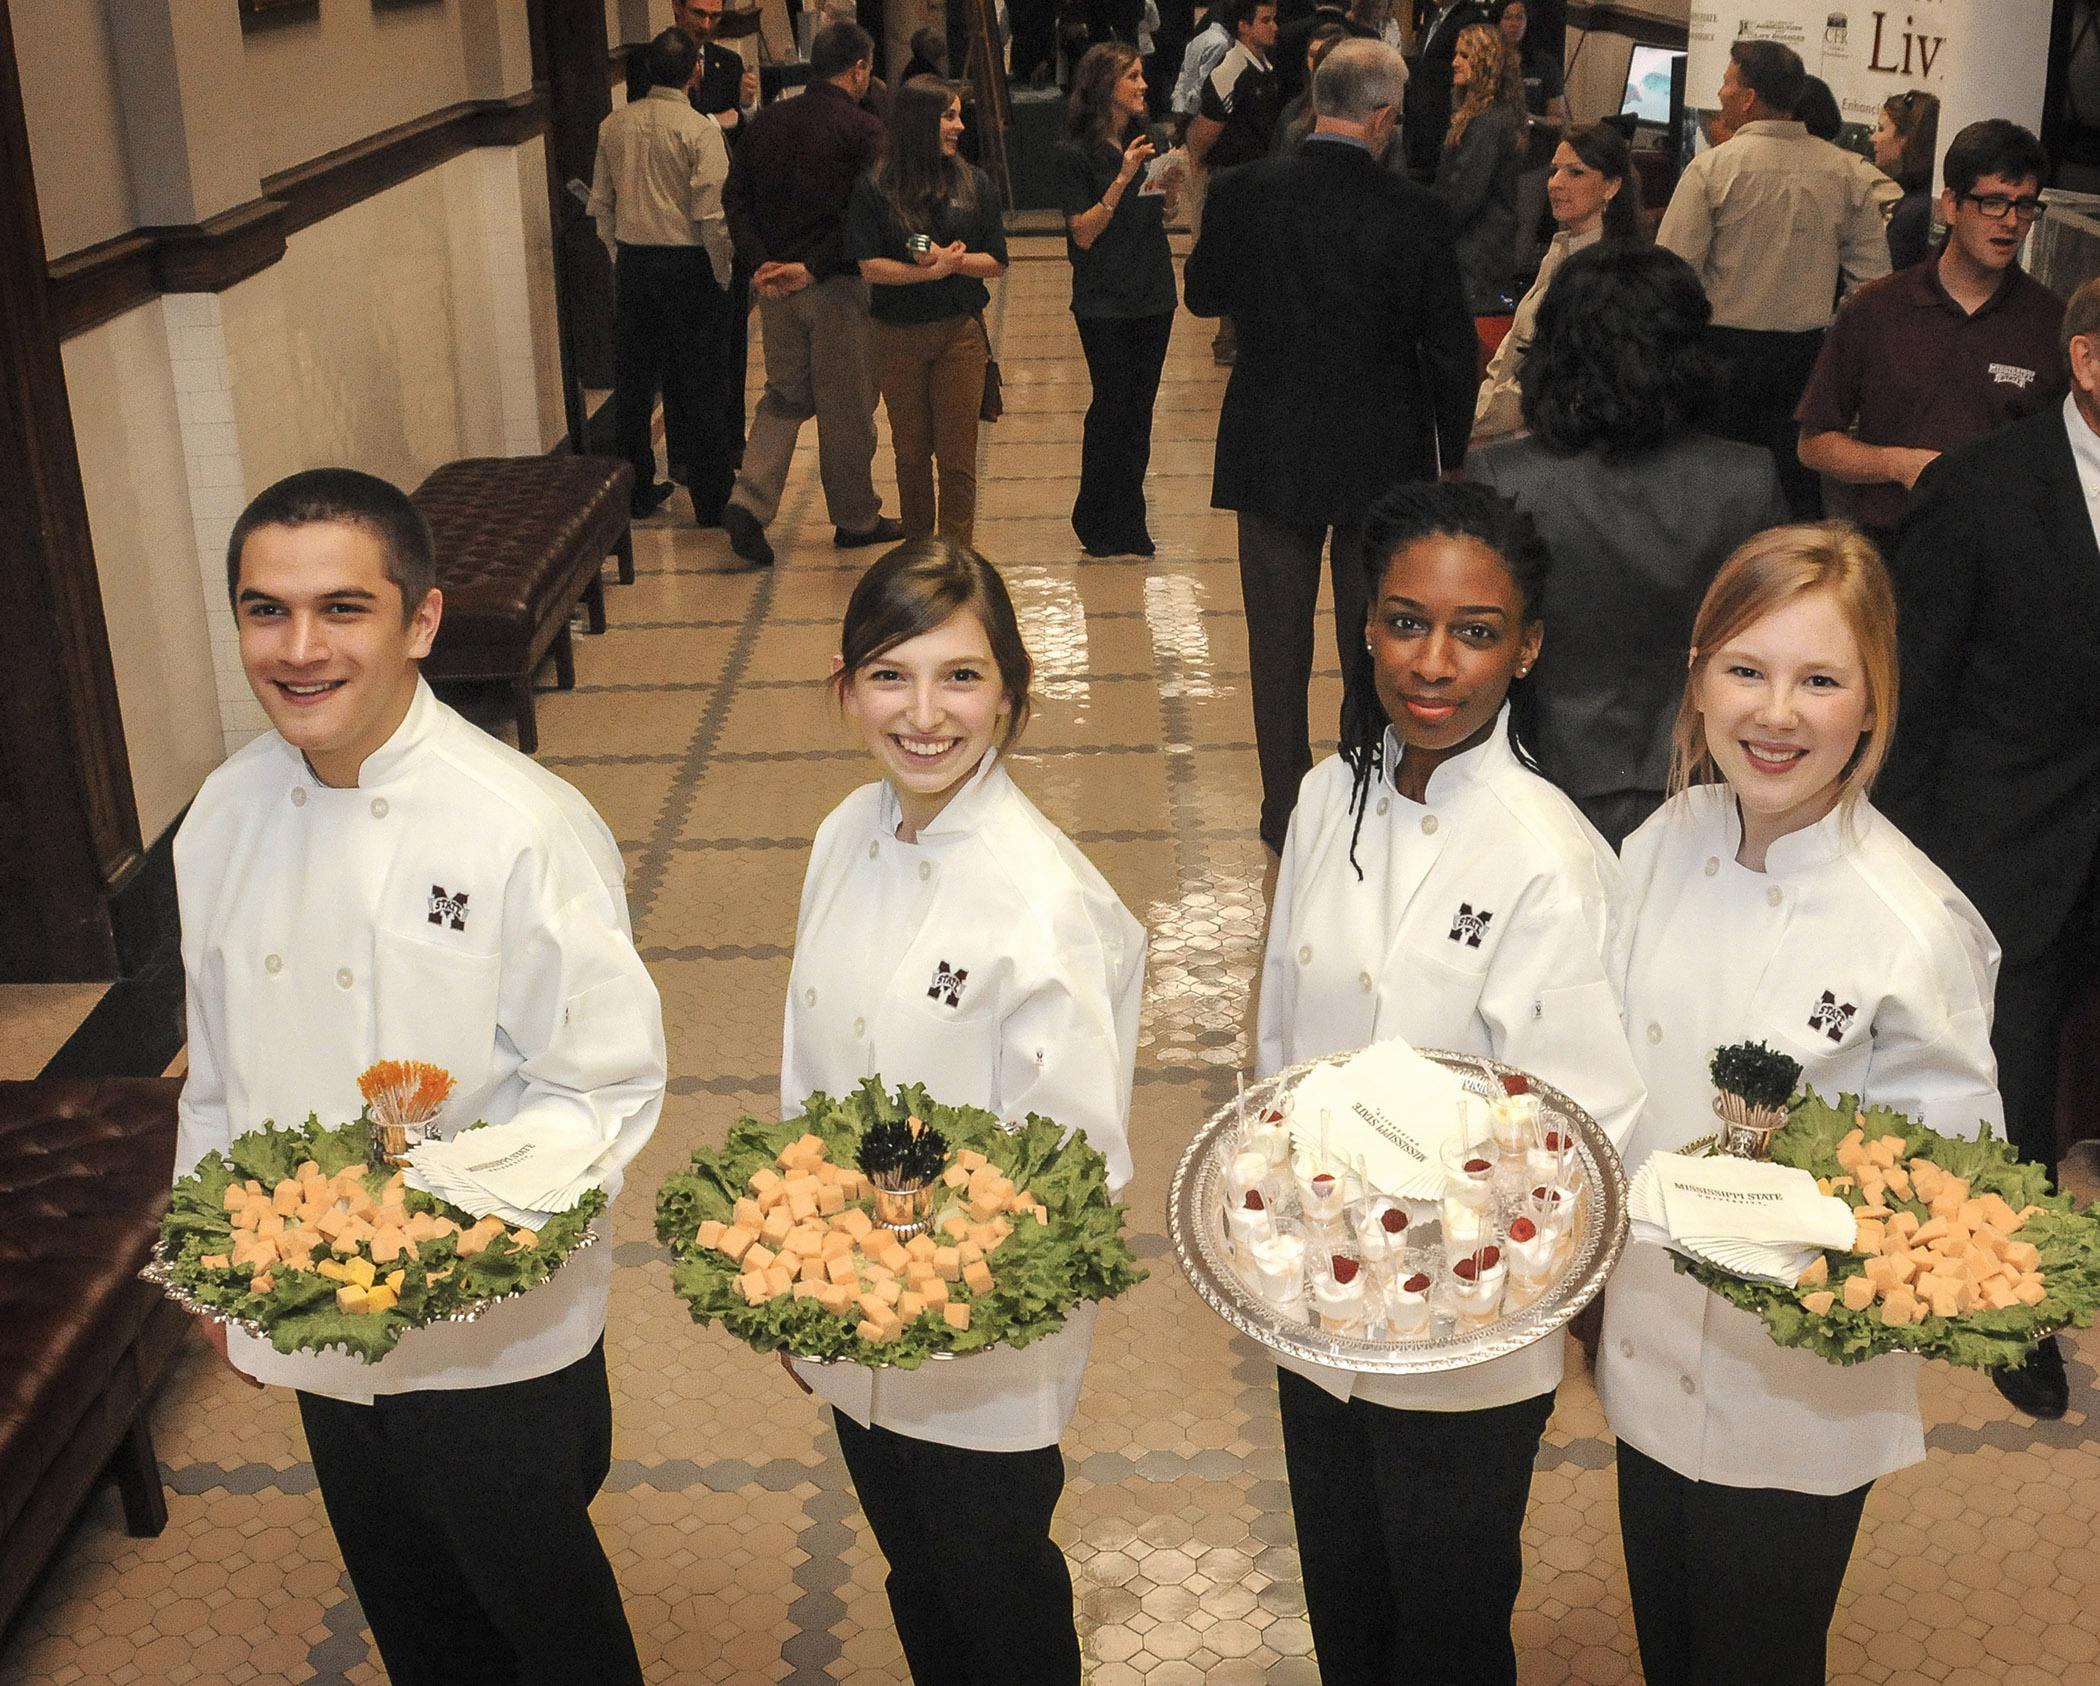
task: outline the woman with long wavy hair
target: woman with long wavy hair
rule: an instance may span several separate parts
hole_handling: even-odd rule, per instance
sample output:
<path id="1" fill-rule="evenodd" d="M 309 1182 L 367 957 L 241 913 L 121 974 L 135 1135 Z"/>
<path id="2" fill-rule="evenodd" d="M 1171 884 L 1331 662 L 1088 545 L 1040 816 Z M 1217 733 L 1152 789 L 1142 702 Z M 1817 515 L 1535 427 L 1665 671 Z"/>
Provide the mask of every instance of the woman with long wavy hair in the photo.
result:
<path id="1" fill-rule="evenodd" d="M 990 300 L 986 282 L 1004 276 L 1007 258 L 1000 197 L 984 173 L 957 155 L 964 126 L 959 85 L 930 77 L 914 77 L 895 91 L 883 157 L 855 186 L 845 225 L 845 252 L 868 282 L 878 383 L 890 421 L 902 523 L 907 538 L 940 532 L 966 546 L 972 543 L 976 503 L 978 422 L 990 349 L 982 315 Z"/>
<path id="2" fill-rule="evenodd" d="M 1527 120 L 1520 68 L 1495 27 L 1471 24 L 1459 35 L 1453 67 L 1454 107 L 1433 184 L 1448 209 L 1468 306 L 1476 314 L 1498 314 L 1508 309 L 1507 293 L 1513 275 L 1517 224 L 1517 180 L 1523 161 Z"/>
<path id="3" fill-rule="evenodd" d="M 1931 190 L 1940 105 L 1938 97 L 1922 89 L 1911 89 L 1889 97 L 1883 104 L 1872 139 L 1875 165 L 1896 181 L 1903 193 L 1891 213 L 1887 230 L 1892 269 L 1903 269 L 1923 260 L 1929 248 L 1932 216 Z"/>
<path id="4" fill-rule="evenodd" d="M 1071 304 L 1089 372 L 1093 395 L 1084 422 L 1080 480 L 1070 520 L 1087 555 L 1154 554 L 1144 495 L 1153 409 L 1178 298 L 1165 227 L 1166 194 L 1146 193 L 1138 185 L 1155 154 L 1156 142 L 1145 126 L 1147 90 L 1142 63 L 1132 46 L 1111 40 L 1089 48 L 1075 72 L 1063 139 L 1056 151 L 1056 178 L 1073 275 Z"/>

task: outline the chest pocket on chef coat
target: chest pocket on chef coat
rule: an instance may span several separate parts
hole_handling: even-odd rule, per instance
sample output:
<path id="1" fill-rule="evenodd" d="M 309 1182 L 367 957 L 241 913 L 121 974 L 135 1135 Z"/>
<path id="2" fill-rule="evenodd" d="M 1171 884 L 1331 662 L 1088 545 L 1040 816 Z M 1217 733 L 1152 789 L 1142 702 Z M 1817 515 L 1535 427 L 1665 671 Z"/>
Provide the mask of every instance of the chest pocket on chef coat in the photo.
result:
<path id="1" fill-rule="evenodd" d="M 1872 1056 L 1875 999 L 1871 993 L 1832 982 L 1829 987 L 1795 981 L 1782 992 L 1774 991 L 1763 1003 L 1765 1023 L 1777 1023 L 1780 1034 L 1775 1040 L 1803 1064 L 1802 1083 L 1833 1099 L 1842 1090 L 1861 1091 Z"/>
<path id="2" fill-rule="evenodd" d="M 501 982 L 501 954 L 481 954 L 380 929 L 374 932 L 373 1024 L 376 1057 L 425 1061 L 441 1065 L 454 1076 L 457 1094 L 468 1097 L 486 1089 L 490 1080 Z M 446 1123 L 455 1125 L 472 1119 L 453 1120 L 448 1113 Z"/>
<path id="3" fill-rule="evenodd" d="M 1444 940 L 1442 925 L 1434 937 L 1415 936 L 1403 942 L 1396 957 L 1398 989 L 1394 992 L 1404 1014 L 1395 1028 L 1418 1046 L 1450 1048 L 1469 1046 L 1472 1026 L 1496 946 L 1490 933 L 1477 948 Z"/>

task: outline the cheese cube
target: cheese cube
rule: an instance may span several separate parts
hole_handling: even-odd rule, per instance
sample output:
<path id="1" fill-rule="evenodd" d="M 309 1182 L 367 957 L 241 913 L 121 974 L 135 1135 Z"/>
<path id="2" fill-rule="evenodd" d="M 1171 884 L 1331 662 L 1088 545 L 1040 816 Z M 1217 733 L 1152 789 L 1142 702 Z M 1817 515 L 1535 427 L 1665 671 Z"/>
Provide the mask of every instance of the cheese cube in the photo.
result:
<path id="1" fill-rule="evenodd" d="M 788 1233 L 785 1244 L 786 1248 L 806 1256 L 821 1256 L 827 1235 L 826 1229 L 812 1222 L 798 1225 Z"/>
<path id="2" fill-rule="evenodd" d="M 973 1195 L 968 1202 L 968 1210 L 972 1218 L 981 1221 L 988 1219 L 1004 1209 L 1004 1194 L 987 1192 Z"/>
<path id="3" fill-rule="evenodd" d="M 1038 1202 L 1030 1208 L 1031 1215 L 1038 1226 L 1046 1227 L 1048 1222 L 1046 1206 Z"/>
<path id="4" fill-rule="evenodd" d="M 911 1261 L 901 1246 L 892 1237 L 886 1244 L 872 1251 L 873 1258 L 893 1275 L 901 1274 Z"/>
<path id="5" fill-rule="evenodd" d="M 1888 1296 L 1881 1307 L 1880 1316 L 1885 1326 L 1904 1326 L 1920 1320 L 1922 1309 L 1913 1295 L 1906 1289 L 1899 1289 Z"/>
<path id="6" fill-rule="evenodd" d="M 799 1224 L 817 1217 L 819 1209 L 818 1191 L 794 1193 L 786 1198 L 785 1207 L 792 1219 Z"/>
<path id="7" fill-rule="evenodd" d="M 901 1326 L 892 1315 L 886 1323 L 878 1323 L 872 1320 L 865 1320 L 857 1325 L 856 1332 L 862 1339 L 872 1344 L 886 1344 L 896 1339 L 902 1333 Z"/>
<path id="8" fill-rule="evenodd" d="M 301 1187 L 296 1181 L 288 1179 L 278 1184 L 271 1197 L 271 1205 L 276 1213 L 286 1215 L 296 1213 L 302 1199 Z"/>
<path id="9" fill-rule="evenodd" d="M 2007 1244 L 2002 1255 L 2010 1269 L 2023 1274 L 2036 1271 L 2040 1262 L 2038 1250 L 2031 1242 L 2013 1241 Z"/>
<path id="10" fill-rule="evenodd" d="M 332 1258 L 321 1261 L 315 1268 L 316 1273 L 330 1280 L 346 1283 L 349 1279 L 341 1262 Z"/>
<path id="11" fill-rule="evenodd" d="M 792 1290 L 792 1297 L 797 1300 L 817 1300 L 821 1283 L 806 1276 L 796 1282 Z"/>
<path id="12" fill-rule="evenodd" d="M 1990 1309 L 2005 1309 L 2021 1303 L 2015 1298 L 2013 1281 L 1999 1276 L 1985 1283 L 1980 1292 L 1981 1303 Z"/>
<path id="13" fill-rule="evenodd" d="M 791 1292 L 794 1282 L 794 1274 L 777 1263 L 764 1272 L 769 1298 L 776 1298 L 786 1296 Z"/>
<path id="14" fill-rule="evenodd" d="M 853 1237 L 835 1228 L 826 1233 L 819 1247 L 820 1256 L 827 1259 L 851 1254 L 854 1249 Z"/>
<path id="15" fill-rule="evenodd" d="M 774 1264 L 777 1254 L 762 1243 L 754 1243 L 745 1254 L 742 1262 L 746 1270 L 763 1272 Z"/>
<path id="16" fill-rule="evenodd" d="M 370 1243 L 371 1258 L 381 1264 L 388 1264 L 401 1256 L 407 1246 L 407 1238 L 401 1230 L 391 1227 L 375 1230 Z"/>
<path id="17" fill-rule="evenodd" d="M 347 1213 L 339 1207 L 331 1206 L 314 1221 L 313 1226 L 324 1238 L 332 1241 L 343 1233 L 351 1221 Z M 261 1214 L 257 1212 L 258 1221 Z"/>
<path id="18" fill-rule="evenodd" d="M 835 1215 L 844 1209 L 846 1202 L 846 1196 L 841 1188 L 834 1182 L 820 1187 L 816 1202 L 816 1209 L 819 1215 L 826 1216 Z"/>
<path id="19" fill-rule="evenodd" d="M 732 1212 L 732 1225 L 750 1230 L 755 1235 L 764 1222 L 764 1213 L 756 1199 L 745 1197 L 735 1201 Z"/>
<path id="20" fill-rule="evenodd" d="M 376 1285 L 367 1291 L 367 1311 L 373 1314 L 380 1314 L 398 1305 L 399 1296 L 394 1290 L 382 1285 Z"/>
<path id="21" fill-rule="evenodd" d="M 249 1283 L 249 1291 L 254 1294 L 261 1295 L 270 1293 L 274 1288 L 275 1284 L 274 1279 L 270 1274 L 256 1274 Z"/>
<path id="22" fill-rule="evenodd" d="M 938 1245 L 930 1236 L 920 1233 L 912 1238 L 904 1247 L 909 1258 L 913 1260 L 930 1261 Z"/>
<path id="23" fill-rule="evenodd" d="M 402 1292 L 405 1282 L 405 1270 L 397 1269 L 388 1273 L 384 1279 L 384 1285 L 398 1296 Z"/>
<path id="24" fill-rule="evenodd" d="M 762 1207 L 770 1205 L 773 1198 L 778 1196 L 783 1187 L 783 1179 L 777 1172 L 769 1168 L 763 1168 L 751 1176 L 748 1185 Z"/>
<path id="25" fill-rule="evenodd" d="M 265 1194 L 260 1182 L 252 1178 L 244 1180 L 242 1185 L 246 1193 L 252 1196 Z"/>
<path id="26" fill-rule="evenodd" d="M 265 1211 L 256 1224 L 255 1234 L 265 1237 L 274 1237 L 285 1233 L 287 1226 L 286 1217 L 274 1209 Z"/>
<path id="27" fill-rule="evenodd" d="M 2012 1288 L 2012 1296 L 2018 1303 L 2029 1306 L 2039 1304 L 2046 1295 L 2046 1289 L 2042 1278 L 2038 1275 L 2024 1275 L 2016 1280 Z"/>
<path id="28" fill-rule="evenodd" d="M 814 1172 L 821 1187 L 835 1186 L 839 1181 L 841 1167 L 827 1159 L 817 1163 L 814 1167 Z"/>
<path id="29" fill-rule="evenodd" d="M 908 1324 L 918 1319 L 926 1309 L 927 1302 L 922 1294 L 907 1292 L 900 1296 L 895 1309 L 900 1319 Z"/>
<path id="30" fill-rule="evenodd" d="M 336 1289 L 336 1299 L 339 1312 L 354 1315 L 363 1314 L 369 1309 L 366 1288 L 355 1284 L 346 1284 Z"/>
<path id="31" fill-rule="evenodd" d="M 942 1306 L 943 1319 L 949 1327 L 958 1331 L 968 1330 L 970 1324 L 970 1307 L 965 1303 L 947 1303 Z"/>
<path id="32" fill-rule="evenodd" d="M 856 1208 L 848 1210 L 842 1214 L 837 1221 L 840 1227 L 857 1240 L 864 1238 L 874 1229 L 872 1220 L 865 1211 Z"/>
<path id="33" fill-rule="evenodd" d="M 849 1202 L 864 1198 L 867 1192 L 867 1181 L 864 1174 L 856 1168 L 842 1166 L 838 1179 L 838 1185 Z"/>
<path id="34" fill-rule="evenodd" d="M 958 1211 L 949 1214 L 937 1226 L 938 1232 L 957 1242 L 966 1238 L 969 1220 L 963 1212 Z"/>
<path id="35" fill-rule="evenodd" d="M 920 1289 L 925 1282 L 937 1279 L 937 1271 L 931 1260 L 915 1259 L 907 1264 L 905 1280 L 914 1289 Z"/>
<path id="36" fill-rule="evenodd" d="M 966 1187 L 970 1180 L 970 1173 L 959 1165 L 950 1165 L 942 1175 L 942 1183 L 950 1189 L 961 1189 Z"/>
<path id="37" fill-rule="evenodd" d="M 933 1261 L 938 1278 L 950 1283 L 961 1279 L 962 1267 L 958 1251 L 955 1247 L 937 1248 Z"/>
<path id="38" fill-rule="evenodd" d="M 817 1296 L 819 1303 L 835 1315 L 844 1315 L 855 1305 L 856 1296 L 850 1287 L 827 1283 L 820 1287 Z"/>
<path id="39" fill-rule="evenodd" d="M 820 1257 L 810 1256 L 803 1259 L 798 1271 L 799 1282 L 810 1283 L 819 1283 L 828 1280 L 828 1262 Z"/>
<path id="40" fill-rule="evenodd" d="M 697 1244 L 704 1249 L 713 1249 L 726 1231 L 726 1226 L 718 1220 L 705 1220 L 699 1225 L 696 1237 Z"/>
<path id="41" fill-rule="evenodd" d="M 1863 1254 L 1874 1254 L 1881 1250 L 1884 1238 L 1884 1226 L 1879 1222 L 1863 1217 L 1857 1220 L 1857 1232 L 1852 1251 Z"/>
<path id="42" fill-rule="evenodd" d="M 1850 1311 L 1863 1311 L 1874 1302 L 1876 1295 L 1876 1284 L 1864 1275 L 1856 1275 L 1845 1280 L 1842 1286 L 1841 1297 L 1843 1305 Z"/>
<path id="43" fill-rule="evenodd" d="M 868 1290 L 868 1294 L 887 1305 L 895 1306 L 901 1298 L 904 1286 L 895 1277 L 884 1277 L 872 1281 Z"/>
<path id="44" fill-rule="evenodd" d="M 989 1162 L 979 1150 L 964 1148 L 955 1155 L 955 1164 L 967 1172 L 973 1172 L 985 1166 Z"/>
<path id="45" fill-rule="evenodd" d="M 946 1305 L 950 1299 L 949 1286 L 947 1282 L 935 1276 L 916 1289 L 930 1306 Z"/>
<path id="46" fill-rule="evenodd" d="M 763 1274 L 747 1271 L 736 1277 L 734 1285 L 749 1305 L 756 1306 L 764 1303 L 771 1295 Z"/>
<path id="47" fill-rule="evenodd" d="M 733 1263 L 739 1263 L 751 1247 L 756 1244 L 756 1235 L 737 1225 L 724 1232 L 715 1243 L 716 1249 Z"/>
<path id="48" fill-rule="evenodd" d="M 795 1225 L 795 1220 L 784 1203 L 769 1209 L 761 1226 L 760 1237 L 766 1244 L 776 1249 L 785 1244 L 787 1236 Z"/>
<path id="49" fill-rule="evenodd" d="M 850 1255 L 835 1255 L 826 1262 L 825 1273 L 829 1280 L 835 1284 L 850 1285 L 857 1281 L 858 1273 L 853 1259 Z"/>
<path id="50" fill-rule="evenodd" d="M 966 1240 L 958 1244 L 956 1249 L 961 1263 L 966 1267 L 972 1263 L 980 1261 L 983 1257 L 983 1248 L 974 1241 Z"/>
<path id="51" fill-rule="evenodd" d="M 316 1183 L 326 1180 L 316 1160 L 307 1159 L 298 1165 L 294 1174 L 294 1180 L 303 1183 Z"/>
<path id="52" fill-rule="evenodd" d="M 871 1321 L 879 1322 L 891 1314 L 892 1301 L 884 1299 L 870 1291 L 857 1297 L 856 1303 L 864 1317 Z"/>
<path id="53" fill-rule="evenodd" d="M 363 1257 L 345 1259 L 344 1267 L 348 1281 L 364 1287 L 370 1287 L 376 1279 L 377 1272 L 371 1260 Z"/>
<path id="54" fill-rule="evenodd" d="M 1800 1302 L 1805 1310 L 1816 1316 L 1826 1316 L 1831 1311 L 1837 1296 L 1828 1289 L 1803 1295 Z"/>
<path id="55" fill-rule="evenodd" d="M 1797 1279 L 1797 1286 L 1813 1288 L 1820 1286 L 1828 1281 L 1828 1257 L 1820 1254 L 1813 1262 Z"/>
<path id="56" fill-rule="evenodd" d="M 974 1295 L 982 1295 L 991 1291 L 993 1280 L 989 1268 L 981 1259 L 973 1261 L 964 1268 L 962 1280 Z"/>
<path id="57" fill-rule="evenodd" d="M 202 1268 L 223 1270 L 229 1268 L 229 1257 L 225 1254 L 205 1254 L 200 1257 L 199 1263 Z"/>

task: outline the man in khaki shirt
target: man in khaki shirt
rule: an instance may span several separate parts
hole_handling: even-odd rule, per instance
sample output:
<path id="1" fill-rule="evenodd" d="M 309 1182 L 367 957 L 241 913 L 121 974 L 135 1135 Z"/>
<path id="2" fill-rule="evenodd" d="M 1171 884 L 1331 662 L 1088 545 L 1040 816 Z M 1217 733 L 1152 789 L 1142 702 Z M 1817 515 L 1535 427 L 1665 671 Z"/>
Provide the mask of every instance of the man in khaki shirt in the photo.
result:
<path id="1" fill-rule="evenodd" d="M 619 451 L 634 465 L 633 513 L 645 517 L 670 497 L 671 485 L 657 483 L 651 421 L 658 390 L 678 396 L 666 405 L 666 453 L 673 477 L 688 483 L 699 523 L 715 525 L 734 478 L 737 443 L 730 434 L 722 388 L 733 376 L 728 359 L 731 246 L 720 194 L 729 169 L 726 146 L 716 121 L 693 110 L 687 94 L 699 57 L 689 36 L 671 28 L 647 46 L 650 92 L 609 115 L 601 124 L 589 209 L 616 264 L 614 402 Z"/>
<path id="2" fill-rule="evenodd" d="M 1713 308 L 1712 344 L 1722 363 L 1723 404 L 1711 423 L 1713 432 L 1772 450 L 1790 504 L 1798 520 L 1820 514 L 1820 485 L 1796 458 L 1793 412 L 1807 383 L 1840 293 L 1889 273 L 1884 195 L 1859 160 L 1811 134 L 1792 115 L 1806 81 L 1805 67 L 1791 48 L 1755 39 L 1734 44 L 1717 99 L 1732 137 L 1692 161 L 1677 186 L 1657 234 L 1657 243 L 1684 258 L 1699 275 Z"/>

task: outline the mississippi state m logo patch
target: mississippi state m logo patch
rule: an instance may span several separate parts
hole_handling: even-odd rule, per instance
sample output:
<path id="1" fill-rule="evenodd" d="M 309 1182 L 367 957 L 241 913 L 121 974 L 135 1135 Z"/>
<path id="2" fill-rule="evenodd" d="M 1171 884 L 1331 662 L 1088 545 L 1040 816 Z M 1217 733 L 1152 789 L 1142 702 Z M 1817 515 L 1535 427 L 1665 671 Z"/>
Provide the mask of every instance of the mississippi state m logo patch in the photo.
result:
<path id="1" fill-rule="evenodd" d="M 442 885 L 432 885 L 428 905 L 428 923 L 462 932 L 466 929 L 468 892 L 448 893 Z"/>
<path id="2" fill-rule="evenodd" d="M 1469 903 L 1461 902 L 1448 934 L 1449 940 L 1476 949 L 1480 948 L 1493 916 L 1490 910 L 1482 909 L 1476 912 Z"/>
<path id="3" fill-rule="evenodd" d="M 958 1007 L 969 974 L 966 969 L 952 967 L 943 959 L 938 964 L 926 996 L 950 1008 Z"/>
<path id="4" fill-rule="evenodd" d="M 1839 1003 L 1831 990 L 1824 990 L 1812 1008 L 1807 1021 L 1809 1029 L 1825 1034 L 1833 1043 L 1841 1042 L 1856 1014 L 1856 1005 L 1849 1003 Z"/>

